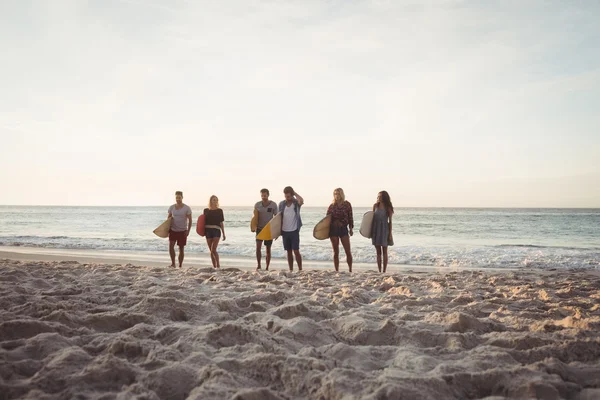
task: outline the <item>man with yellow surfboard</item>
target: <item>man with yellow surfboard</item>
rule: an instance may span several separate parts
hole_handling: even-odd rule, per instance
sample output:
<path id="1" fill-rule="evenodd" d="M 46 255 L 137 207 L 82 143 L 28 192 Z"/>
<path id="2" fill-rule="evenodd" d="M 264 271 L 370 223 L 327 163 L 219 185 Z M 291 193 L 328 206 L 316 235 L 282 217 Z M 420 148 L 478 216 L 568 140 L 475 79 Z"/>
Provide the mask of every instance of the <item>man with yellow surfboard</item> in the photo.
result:
<path id="1" fill-rule="evenodd" d="M 261 201 L 257 202 L 254 207 L 254 215 L 251 226 L 251 230 L 255 228 L 257 237 L 261 231 L 267 224 L 277 213 L 278 208 L 276 203 L 269 200 L 269 189 L 264 188 L 260 191 L 261 195 Z M 269 270 L 271 258 L 271 248 L 273 240 L 263 240 L 256 238 L 256 250 L 257 270 L 261 269 L 262 248 L 263 242 L 266 248 L 266 270 Z"/>

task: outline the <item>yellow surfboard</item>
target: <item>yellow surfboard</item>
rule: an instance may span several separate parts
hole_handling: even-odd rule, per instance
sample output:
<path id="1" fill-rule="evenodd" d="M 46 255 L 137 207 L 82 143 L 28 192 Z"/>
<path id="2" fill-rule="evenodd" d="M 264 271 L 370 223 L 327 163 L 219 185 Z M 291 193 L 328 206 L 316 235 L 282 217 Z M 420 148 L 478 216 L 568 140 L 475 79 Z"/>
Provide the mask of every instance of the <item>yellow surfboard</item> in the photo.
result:
<path id="1" fill-rule="evenodd" d="M 172 220 L 173 219 L 169 218 L 165 221 L 154 230 L 153 233 L 162 238 L 168 238 Z"/>
<path id="2" fill-rule="evenodd" d="M 332 218 L 330 214 L 316 224 L 313 230 L 313 237 L 319 240 L 324 240 L 328 238 L 329 238 L 330 229 L 331 221 Z"/>
<path id="3" fill-rule="evenodd" d="M 258 224 L 258 211 L 255 207 L 253 214 L 253 216 L 251 220 L 250 225 L 251 232 L 256 232 Z"/>
<path id="4" fill-rule="evenodd" d="M 279 213 L 272 218 L 256 237 L 257 240 L 272 240 L 276 239 L 281 235 L 282 215 L 283 214 Z"/>

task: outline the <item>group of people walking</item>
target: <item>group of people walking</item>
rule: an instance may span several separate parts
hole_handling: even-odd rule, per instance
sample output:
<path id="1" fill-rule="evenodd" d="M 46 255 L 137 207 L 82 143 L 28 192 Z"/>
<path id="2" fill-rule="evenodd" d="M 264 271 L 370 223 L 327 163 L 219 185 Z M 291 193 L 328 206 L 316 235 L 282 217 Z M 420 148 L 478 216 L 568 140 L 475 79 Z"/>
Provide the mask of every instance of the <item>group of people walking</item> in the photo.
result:
<path id="1" fill-rule="evenodd" d="M 278 204 L 269 199 L 270 194 L 268 189 L 260 190 L 261 200 L 255 204 L 254 208 L 258 218 L 257 223 L 256 236 L 260 233 L 276 214 L 282 213 L 281 234 L 284 249 L 287 253 L 288 266 L 292 272 L 295 259 L 298 269 L 302 271 L 302 257 L 300 251 L 300 230 L 302 226 L 301 209 L 305 200 L 288 185 L 283 191 L 284 199 Z M 343 188 L 336 188 L 333 192 L 333 200 L 327 210 L 327 216 L 331 215 L 329 237 L 332 245 L 334 269 L 339 272 L 339 264 L 340 242 L 344 250 L 349 270 L 351 273 L 353 260 L 351 249 L 350 238 L 353 234 L 354 220 L 351 203 L 345 199 Z M 378 271 L 386 272 L 388 261 L 387 247 L 392 244 L 392 218 L 394 210 L 389 194 L 384 190 L 377 194 L 377 200 L 373 207 L 373 221 L 370 233 L 371 240 L 376 250 Z M 192 225 L 192 212 L 190 207 L 183 203 L 183 193 L 179 191 L 175 192 L 176 203 L 169 207 L 168 217 L 172 219 L 169 235 L 169 251 L 171 259 L 171 267 L 176 267 L 175 245 L 179 247 L 178 261 L 181 269 L 184 258 L 184 250 Z M 210 253 L 213 268 L 221 268 L 217 248 L 221 239 L 226 240 L 223 211 L 219 206 L 219 199 L 213 194 L 209 200 L 208 208 L 202 210 L 205 217 L 205 236 Z M 256 249 L 257 270 L 262 269 L 262 247 L 266 247 L 266 270 L 268 270 L 271 262 L 271 249 L 273 240 L 260 240 L 256 238 Z"/>

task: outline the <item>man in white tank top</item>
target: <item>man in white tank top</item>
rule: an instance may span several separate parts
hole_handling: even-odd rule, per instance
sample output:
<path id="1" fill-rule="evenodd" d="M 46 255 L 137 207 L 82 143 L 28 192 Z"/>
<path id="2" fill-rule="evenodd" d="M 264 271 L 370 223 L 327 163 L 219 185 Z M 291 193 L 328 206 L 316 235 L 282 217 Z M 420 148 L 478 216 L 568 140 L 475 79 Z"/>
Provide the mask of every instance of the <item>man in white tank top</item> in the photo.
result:
<path id="1" fill-rule="evenodd" d="M 302 221 L 300 215 L 300 210 L 304 202 L 303 198 L 295 192 L 293 188 L 289 186 L 284 189 L 285 200 L 279 203 L 278 211 L 283 213 L 282 220 L 282 236 L 284 248 L 287 253 L 288 263 L 290 271 L 293 271 L 293 261 L 295 257 L 299 270 L 302 270 L 302 258 L 299 249 L 300 242 L 299 235 L 299 231 L 302 225 Z"/>

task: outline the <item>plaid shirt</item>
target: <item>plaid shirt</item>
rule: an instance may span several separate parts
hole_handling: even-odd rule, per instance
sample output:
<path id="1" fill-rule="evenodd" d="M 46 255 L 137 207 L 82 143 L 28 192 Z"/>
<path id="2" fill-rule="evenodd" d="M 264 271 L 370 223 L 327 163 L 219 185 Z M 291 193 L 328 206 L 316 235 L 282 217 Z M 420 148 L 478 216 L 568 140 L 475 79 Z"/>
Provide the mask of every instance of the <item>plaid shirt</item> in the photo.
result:
<path id="1" fill-rule="evenodd" d="M 352 207 L 349 201 L 345 201 L 340 205 L 336 203 L 332 203 L 329 207 L 327 211 L 327 215 L 332 215 L 332 224 L 344 226 L 348 226 L 352 230 L 354 225 Z"/>

